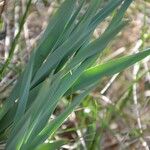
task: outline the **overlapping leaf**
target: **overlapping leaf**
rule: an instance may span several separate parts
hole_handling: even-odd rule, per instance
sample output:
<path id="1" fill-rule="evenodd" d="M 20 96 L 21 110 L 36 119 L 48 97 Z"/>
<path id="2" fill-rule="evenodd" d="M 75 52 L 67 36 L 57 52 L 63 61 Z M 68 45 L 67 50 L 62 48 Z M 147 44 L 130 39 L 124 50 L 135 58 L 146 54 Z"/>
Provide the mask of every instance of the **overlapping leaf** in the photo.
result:
<path id="1" fill-rule="evenodd" d="M 1 121 L 5 121 L 0 125 L 2 133 L 11 123 L 12 125 L 12 131 L 8 140 L 6 148 L 8 150 L 12 148 L 18 150 L 35 149 L 37 150 L 51 148 L 58 145 L 48 144 L 41 144 L 56 131 L 69 115 L 82 101 L 96 85 L 102 77 L 114 74 L 121 71 L 144 58 L 150 54 L 150 49 L 136 54 L 119 58 L 98 66 L 91 67 L 94 63 L 101 53 L 122 28 L 126 25 L 126 21 L 122 20 L 124 15 L 132 0 L 112 0 L 100 10 L 99 9 L 100 0 L 91 0 L 88 8 L 83 16 L 76 22 L 84 3 L 84 0 L 80 2 L 79 6 L 76 7 L 76 0 L 66 0 L 58 10 L 50 22 L 35 52 L 35 57 L 31 53 L 31 58 L 24 72 L 23 72 L 10 97 L 4 104 L 0 111 L 0 117 Z M 65 94 L 69 94 L 85 88 L 85 92 L 77 96 L 69 106 L 55 119 L 49 123 L 49 118 L 57 106 L 58 103 Z M 120 6 L 109 25 L 101 36 L 97 39 L 91 42 L 90 38 L 93 32 L 98 25 L 115 10 Z M 8 122 L 4 117 L 8 118 L 13 117 Z M 17 103 L 14 102 L 18 99 Z"/>
<path id="2" fill-rule="evenodd" d="M 70 90 L 70 91 L 75 92 L 76 90 L 80 90 L 85 88 L 95 83 L 101 79 L 102 77 L 107 76 L 113 75 L 119 72 L 120 72 L 130 66 L 141 60 L 147 56 L 150 55 L 150 49 L 147 49 L 147 50 L 140 52 L 139 53 L 115 59 L 104 64 L 93 67 L 86 70 L 84 72 L 72 87 Z"/>

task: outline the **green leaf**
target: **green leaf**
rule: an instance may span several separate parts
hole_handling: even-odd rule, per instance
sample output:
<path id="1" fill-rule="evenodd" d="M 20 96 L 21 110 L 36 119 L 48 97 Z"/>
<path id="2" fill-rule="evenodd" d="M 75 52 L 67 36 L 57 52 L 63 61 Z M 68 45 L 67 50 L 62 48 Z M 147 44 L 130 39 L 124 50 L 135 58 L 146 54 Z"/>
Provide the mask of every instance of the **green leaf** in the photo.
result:
<path id="1" fill-rule="evenodd" d="M 27 129 L 29 125 L 30 120 L 28 117 L 28 119 L 25 124 L 24 124 L 19 132 L 17 132 L 13 139 L 7 143 L 6 148 L 8 150 L 13 150 L 11 149 L 18 150 L 19 150 L 23 142 L 25 135 Z"/>
<path id="2" fill-rule="evenodd" d="M 60 149 L 60 147 L 64 145 L 66 142 L 64 141 L 55 141 L 57 142 L 47 143 L 42 144 L 35 149 L 36 150 L 55 150 Z"/>
<path id="3" fill-rule="evenodd" d="M 99 11 L 98 12 L 92 19 L 87 19 L 89 16 L 85 17 L 87 20 L 85 23 L 85 18 L 84 20 L 85 24 L 81 23 L 79 24 L 78 29 L 74 30 L 79 32 L 77 33 L 75 33 L 71 41 L 69 36 L 69 41 L 61 48 L 63 49 L 59 48 L 58 54 L 56 54 L 56 57 L 53 56 L 55 58 L 51 59 L 50 57 L 50 61 L 47 63 L 50 64 L 54 61 L 52 60 L 58 57 L 57 56 L 64 54 L 65 53 L 61 50 L 64 49 L 64 50 L 69 48 L 68 52 L 71 53 L 69 52 L 73 50 L 75 51 L 79 49 L 84 42 L 88 39 L 89 39 L 90 32 L 92 33 L 97 25 L 105 19 L 115 8 L 121 4 L 123 0 L 115 0 L 117 1 L 111 0 L 106 6 Z M 36 59 L 35 63 L 36 65 L 40 65 L 40 62 L 37 61 L 40 60 L 38 61 L 44 60 L 44 56 L 41 56 L 40 52 L 41 53 L 45 55 L 46 55 L 47 51 L 51 51 L 51 49 L 46 49 L 48 44 L 52 43 L 48 40 L 49 38 L 49 36 L 48 36 L 52 31 L 55 26 L 56 23 L 59 24 L 59 20 L 64 19 L 61 15 L 65 15 L 61 12 L 65 11 L 63 9 L 67 7 L 67 5 L 72 4 L 68 1 L 64 2 L 66 3 L 60 8 L 62 9 L 57 11 L 57 12 L 53 18 L 50 22 L 45 33 L 43 37 L 43 43 L 41 40 L 41 44 L 38 47 L 36 51 Z M 13 105 L 15 101 L 18 97 L 20 88 L 19 88 L 21 83 L 19 82 L 23 79 L 22 78 L 21 76 L 18 84 L 16 85 L 12 93 L 9 98 L 5 101 L 2 108 L 0 108 L 0 119 L 2 119 L 2 118 Z M 42 70 L 39 76 L 37 74 L 37 78 L 33 78 L 35 79 L 32 81 L 32 87 L 34 87 L 33 85 L 37 85 L 36 84 L 43 75 L 45 80 L 45 75 L 47 76 L 43 70 Z M 73 48 L 72 45 L 73 44 L 74 44 L 75 39 L 79 39 L 81 33 L 85 33 L 83 34 L 79 41 L 75 42 L 76 43 Z M 48 73 L 51 72 L 51 67 L 46 64 L 44 65 L 47 66 Z M 38 68 L 37 66 L 34 66 L 34 71 L 35 73 Z M 89 26 L 88 29 L 86 28 L 87 24 Z M 88 24 L 89 20 L 90 22 L 90 27 Z M 56 67 L 59 62 L 57 60 Z M 67 53 L 66 53 L 65 57 L 69 54 Z M 94 13 L 92 13 L 91 17 L 92 17 Z M 62 34 L 63 30 L 62 32 L 59 34 Z M 96 8 L 92 7 L 94 8 L 93 10 Z M 47 42 L 45 41 L 46 39 L 47 41 Z M 62 51 L 62 53 L 59 52 Z M 71 50 L 70 48 L 71 46 Z"/>
<path id="4" fill-rule="evenodd" d="M 87 87 L 95 83 L 101 79 L 102 77 L 107 76 L 113 75 L 121 71 L 141 60 L 149 55 L 150 55 L 150 49 L 147 49 L 147 50 L 140 52 L 136 54 L 131 55 L 122 57 L 108 62 L 104 64 L 100 65 L 90 68 L 85 71 L 84 72 L 72 87 L 67 93 L 72 92 L 76 92 L 74 91 L 79 90 Z"/>
<path id="5" fill-rule="evenodd" d="M 15 119 L 15 124 L 8 141 L 7 147 L 15 149 L 17 148 L 22 150 L 33 149 L 43 142 L 57 130 L 64 121 L 75 108 L 95 86 L 99 79 L 101 77 L 113 74 L 124 69 L 138 60 L 134 58 L 131 59 L 131 55 L 127 60 L 125 57 L 109 62 L 105 64 L 88 69 L 96 60 L 100 53 L 121 29 L 125 24 L 122 19 L 126 10 L 131 2 L 131 0 L 112 0 L 100 10 L 98 11 L 100 0 L 91 0 L 88 8 L 83 16 L 78 23 L 76 23 L 79 12 L 83 5 L 83 0 L 75 12 L 76 0 L 66 0 L 50 22 L 36 51 L 34 66 L 30 62 L 34 61 L 32 53 L 31 58 L 27 68 L 21 76 L 19 81 L 10 99 L 11 101 L 5 103 L 3 108 L 0 111 L 0 117 L 2 118 L 6 114 L 6 118 L 12 117 L 16 109 L 14 104 L 16 99 L 19 98 L 20 102 L 18 104 L 17 116 Z M 74 101 L 67 107 L 65 111 L 60 114 L 56 119 L 49 123 L 49 118 L 66 92 L 71 90 L 76 91 L 84 88 L 87 90 L 84 93 L 76 97 Z M 121 6 L 116 13 L 109 26 L 101 37 L 90 43 L 90 38 L 96 26 L 101 22 L 119 6 Z M 6 122 L 2 126 L 2 131 L 8 127 L 13 119 L 13 118 Z M 47 148 L 51 144 L 44 145 L 44 144 L 37 148 Z M 144 54 L 138 59 L 143 59 L 145 55 Z M 30 86 L 31 77 L 33 78 Z M 50 77 L 47 76 L 51 73 Z M 69 55 L 72 58 L 68 58 Z M 33 69 L 33 75 L 31 74 Z"/>
<path id="6" fill-rule="evenodd" d="M 25 121 L 29 119 L 27 118 L 32 118 L 29 120 L 33 121 L 28 123 L 30 123 L 29 127 L 31 128 L 34 123 L 34 121 L 38 118 L 36 118 L 40 112 L 39 111 L 40 108 L 43 102 L 48 96 L 49 95 L 48 90 L 50 85 L 50 81 L 48 80 L 46 80 L 43 84 L 40 90 L 36 99 L 28 110 L 22 117 L 15 125 L 15 129 L 14 127 L 13 129 L 10 136 L 9 137 L 8 143 L 9 141 L 11 142 L 16 134 L 17 133 L 21 130 L 22 126 L 27 122 Z M 27 133 L 31 131 L 30 130 L 29 128 L 27 129 L 26 130 Z"/>
<path id="7" fill-rule="evenodd" d="M 35 73 L 40 65 L 42 64 L 44 60 L 50 52 L 55 43 L 63 31 L 66 25 L 69 21 L 71 17 L 75 3 L 75 0 L 66 0 L 59 9 L 50 21 L 48 26 L 43 36 L 42 40 L 35 51 L 36 51 L 35 61 L 34 64 L 33 73 Z M 12 106 L 19 96 L 21 83 L 22 82 L 23 74 L 19 77 L 18 81 L 10 95 L 8 99 L 4 102 L 2 107 L 0 107 L 0 121 L 3 117 Z M 64 16 L 65 14 L 65 18 Z M 60 25 L 61 23 L 61 27 Z M 31 55 L 33 55 L 32 53 Z M 52 35 L 54 36 L 51 36 Z M 31 57 L 32 59 L 32 56 Z"/>
<path id="8" fill-rule="evenodd" d="M 74 69 L 73 74 L 69 73 L 65 75 L 62 79 L 58 76 L 59 77 L 55 79 L 54 86 L 51 86 L 50 91 L 49 90 L 50 95 L 45 102 L 41 108 L 40 113 L 41 111 L 43 112 L 39 121 L 39 123 L 36 123 L 36 127 L 32 134 L 30 136 L 26 145 L 28 145 L 32 144 L 32 139 L 37 136 L 37 133 L 41 131 L 44 127 L 44 126 L 49 119 L 49 118 L 55 109 L 57 105 L 58 102 L 65 93 L 73 84 L 78 78 L 82 73 L 84 69 L 89 67 L 90 64 L 91 66 L 91 61 L 93 61 L 93 58 L 89 58 L 91 59 L 88 59 L 79 67 L 75 70 Z M 59 79 L 61 79 L 60 83 L 59 84 Z M 58 81 L 59 85 L 58 87 L 57 83 Z M 40 100 L 40 97 L 39 98 Z"/>
<path id="9" fill-rule="evenodd" d="M 8 111 L 14 104 L 18 97 L 19 96 L 21 83 L 22 81 L 21 80 L 22 76 L 19 77 L 21 78 L 19 78 L 17 83 L 13 89 L 10 95 L 7 99 L 7 100 L 4 101 L 2 105 L 2 107 L 0 107 L 0 121 Z"/>
<path id="10" fill-rule="evenodd" d="M 59 9 L 50 21 L 48 26 L 43 36 L 42 40 L 36 50 L 36 55 L 35 59 L 34 68 L 33 72 L 37 72 L 36 71 L 41 64 L 42 64 L 44 60 L 50 52 L 51 50 L 58 38 L 60 36 L 69 20 L 70 19 L 74 8 L 75 2 L 75 0 L 66 0 Z M 2 108 L 0 108 L 0 120 L 5 115 L 11 106 L 13 106 L 13 105 L 15 101 L 18 97 L 20 92 L 20 88 L 22 79 L 22 77 L 20 77 L 19 81 L 16 85 L 12 92 L 12 93 L 9 98 L 5 101 Z M 61 23 L 61 27 L 60 25 Z M 54 36 L 51 36 L 52 35 Z"/>
<path id="11" fill-rule="evenodd" d="M 134 0 L 124 0 L 124 2 L 120 8 L 116 13 L 111 22 L 108 28 L 106 29 L 108 30 L 117 25 L 118 25 L 124 16 L 125 13 L 128 8 L 133 1 Z"/>
<path id="12" fill-rule="evenodd" d="M 77 24 L 75 23 L 77 20 L 77 16 L 78 16 L 81 9 L 85 1 L 86 0 L 81 0 L 81 1 L 78 7 L 75 11 L 71 17 L 71 18 L 65 28 L 63 32 L 58 39 L 53 49 L 53 52 L 55 50 L 67 40 L 71 34 L 71 33 L 75 27 L 73 27 Z"/>
<path id="13" fill-rule="evenodd" d="M 63 32 L 65 28 L 65 27 L 68 23 L 71 18 L 75 5 L 75 0 L 66 0 L 61 6 L 56 13 L 49 22 L 49 23 L 45 32 L 39 45 L 36 50 L 36 54 L 34 66 L 34 73 L 36 72 L 48 55 L 52 50 L 52 49 L 60 36 Z"/>
<path id="14" fill-rule="evenodd" d="M 83 61 L 89 57 L 90 57 L 99 53 L 103 51 L 101 50 L 104 50 L 110 41 L 113 40 L 113 39 L 118 32 L 126 25 L 126 22 L 121 22 L 116 26 L 114 27 L 110 30 L 103 33 L 101 37 L 91 43 L 86 47 L 80 50 L 69 65 L 69 68 L 72 68 L 79 63 Z"/>
<path id="15" fill-rule="evenodd" d="M 5 116 L 0 120 L 0 134 L 2 131 L 3 133 L 5 129 L 9 127 L 12 123 L 15 116 L 16 111 L 17 107 L 17 105 L 15 102 L 15 106 L 10 109 L 9 110 Z"/>
<path id="16" fill-rule="evenodd" d="M 50 86 L 50 85 L 45 89 L 46 88 L 41 89 L 40 93 L 41 94 L 37 96 L 37 98 L 30 108 L 27 112 L 29 118 L 31 115 L 32 122 L 30 126 L 31 129 L 29 129 L 30 134 L 28 136 L 25 143 L 28 141 L 31 142 L 34 137 L 42 130 L 48 121 L 50 116 L 49 113 L 45 115 L 45 111 L 50 109 L 48 109 L 48 104 L 47 104 L 50 98 L 51 100 L 51 97 L 54 97 L 54 95 L 60 82 L 58 79 L 54 84 Z M 44 85 L 43 85 L 44 87 L 46 86 Z M 47 84 L 46 82 L 45 84 Z M 49 107 L 51 107 L 50 105 Z"/>
<path id="17" fill-rule="evenodd" d="M 20 90 L 19 99 L 18 106 L 14 120 L 15 123 L 20 119 L 25 112 L 27 102 L 29 94 L 30 89 L 30 85 L 31 81 L 33 68 L 35 55 L 34 56 L 34 51 L 33 54 L 31 58 L 30 59 L 29 64 L 28 62 L 27 68 L 24 73 L 22 80 L 21 87 L 20 85 Z"/>
<path id="18" fill-rule="evenodd" d="M 29 149 L 31 149 L 35 147 L 36 145 L 37 147 L 37 144 L 44 142 L 49 136 L 53 136 L 52 135 L 62 124 L 71 113 L 76 107 L 77 106 L 81 103 L 88 94 L 91 89 L 91 88 L 87 90 L 83 93 L 76 97 L 70 105 L 66 108 L 64 112 L 63 112 L 54 120 L 48 124 L 47 125 L 37 137 L 36 135 L 35 141 L 34 139 L 29 147 L 28 148 L 28 143 L 26 146 L 27 149 L 31 148 Z"/>
<path id="19" fill-rule="evenodd" d="M 101 22 L 115 10 L 117 6 L 118 8 L 119 4 L 120 6 L 121 4 L 124 0 L 114 0 L 116 1 L 112 0 L 108 3 L 108 4 L 99 11 L 97 13 L 93 18 L 90 24 L 89 29 L 91 30 L 95 29 L 100 22 Z"/>
<path id="20" fill-rule="evenodd" d="M 52 53 L 49 55 L 46 61 L 39 69 L 36 74 L 32 83 L 32 87 L 33 87 L 39 83 L 39 82 L 44 80 L 49 74 L 52 70 L 56 69 L 58 65 L 64 57 L 71 53 L 73 54 L 75 52 L 80 48 L 86 39 L 86 37 L 90 35 L 89 31 L 88 30 L 88 26 L 91 20 L 97 9 L 98 1 L 96 0 L 92 1 L 91 0 L 91 4 L 86 13 L 83 20 L 82 21 L 74 33 L 59 47 Z"/>

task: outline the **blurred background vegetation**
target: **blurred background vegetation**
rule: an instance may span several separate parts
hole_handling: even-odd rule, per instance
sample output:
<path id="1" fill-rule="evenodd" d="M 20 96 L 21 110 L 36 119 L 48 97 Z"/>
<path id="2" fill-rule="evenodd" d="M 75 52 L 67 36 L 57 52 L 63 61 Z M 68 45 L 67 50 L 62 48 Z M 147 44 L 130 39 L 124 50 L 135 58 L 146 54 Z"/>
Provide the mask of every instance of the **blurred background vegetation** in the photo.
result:
<path id="1" fill-rule="evenodd" d="M 70 143 L 62 147 L 64 149 L 86 149 L 95 146 L 95 149 L 112 150 L 121 150 L 126 149 L 141 150 L 145 149 L 148 150 L 150 146 L 150 74 L 149 70 L 150 66 L 150 56 L 139 63 L 123 72 L 108 78 L 104 78 L 99 85 L 99 87 L 90 95 L 84 101 L 61 127 L 54 138 L 58 140 L 65 139 Z M 7 98 L 15 83 L 18 76 L 22 71 L 28 60 L 31 51 L 36 45 L 45 29 L 49 19 L 61 4 L 64 0 L 33 0 L 28 13 L 26 19 L 22 19 L 26 9 L 26 0 L 6 0 L 8 1 L 0 0 L 0 65 L 1 69 L 8 56 L 9 51 L 14 39 L 18 33 L 22 20 L 25 21 L 23 28 L 18 36 L 18 40 L 15 44 L 14 52 L 11 60 L 5 71 L 1 76 L 0 87 L 0 104 Z M 150 0 L 135 0 L 127 11 L 126 17 L 129 21 L 128 25 L 113 41 L 107 48 L 98 62 L 99 63 L 105 62 L 113 58 L 116 58 L 125 54 L 130 54 L 138 52 L 139 50 L 147 47 L 150 43 Z M 99 37 L 109 22 L 109 18 L 107 18 L 103 24 L 94 31 L 93 39 Z M 63 99 L 55 111 L 54 116 L 60 113 L 66 105 L 68 100 L 71 101 L 73 97 L 68 97 Z M 101 5 L 105 5 L 107 1 L 103 0 Z M 89 1 L 87 0 L 87 6 Z"/>

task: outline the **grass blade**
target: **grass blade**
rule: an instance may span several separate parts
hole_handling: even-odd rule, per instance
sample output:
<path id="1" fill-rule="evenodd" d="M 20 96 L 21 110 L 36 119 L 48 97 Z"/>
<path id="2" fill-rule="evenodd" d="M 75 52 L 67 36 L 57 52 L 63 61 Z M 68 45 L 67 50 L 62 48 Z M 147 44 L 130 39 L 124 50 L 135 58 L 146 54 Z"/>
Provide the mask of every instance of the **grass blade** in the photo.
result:
<path id="1" fill-rule="evenodd" d="M 76 107 L 77 106 L 81 103 L 88 94 L 88 92 L 91 90 L 89 89 L 87 90 L 83 93 L 75 98 L 71 104 L 66 108 L 67 109 L 53 121 L 45 127 L 43 131 L 36 137 L 34 141 L 32 141 L 31 146 L 28 147 L 28 145 L 26 145 L 27 147 L 25 148 L 29 148 L 31 149 L 37 145 L 38 144 L 43 142 L 57 130 L 62 124 L 65 120 Z"/>
<path id="2" fill-rule="evenodd" d="M 21 129 L 15 136 L 12 141 L 9 142 L 11 143 L 7 143 L 6 148 L 8 150 L 13 150 L 11 149 L 18 150 L 19 150 L 22 144 L 23 140 L 25 136 L 25 133 L 29 125 L 30 119 L 28 119 L 24 125 L 23 125 Z"/>
<path id="3" fill-rule="evenodd" d="M 59 37 L 63 32 L 65 29 L 65 27 L 69 21 L 72 15 L 75 5 L 75 0 L 66 0 L 58 10 L 56 13 L 50 21 L 46 30 L 43 36 L 42 40 L 36 50 L 36 54 L 34 66 L 34 73 L 36 72 L 48 55 L 51 51 L 57 41 Z"/>
<path id="4" fill-rule="evenodd" d="M 70 92 L 76 92 L 74 91 L 79 90 L 87 87 L 95 83 L 101 79 L 101 78 L 105 76 L 109 76 L 117 73 L 123 70 L 132 65 L 141 60 L 149 55 L 150 55 L 150 49 L 147 49 L 147 50 L 140 52 L 136 54 L 131 55 L 122 57 L 108 62 L 104 64 L 93 67 L 85 71 L 73 86 L 70 90 Z"/>
<path id="5" fill-rule="evenodd" d="M 29 94 L 30 89 L 30 85 L 32 76 L 34 61 L 35 56 L 33 52 L 32 58 L 31 56 L 30 60 L 29 64 L 28 62 L 27 68 L 24 73 L 21 85 L 20 93 L 19 98 L 18 106 L 15 117 L 14 121 L 15 123 L 22 117 L 25 112 L 26 107 Z"/>
<path id="6" fill-rule="evenodd" d="M 61 149 L 59 148 L 67 142 L 64 141 L 55 141 L 57 142 L 47 143 L 43 144 L 36 148 L 35 150 L 52 150 Z"/>
<path id="7" fill-rule="evenodd" d="M 69 68 L 73 68 L 76 65 L 89 57 L 90 57 L 99 53 L 103 51 L 101 50 L 104 50 L 108 44 L 116 35 L 126 24 L 128 22 L 122 22 L 119 24 L 113 28 L 111 28 L 113 29 L 108 31 L 110 32 L 105 31 L 107 32 L 104 32 L 102 36 L 90 44 L 86 47 L 80 50 L 69 65 Z"/>

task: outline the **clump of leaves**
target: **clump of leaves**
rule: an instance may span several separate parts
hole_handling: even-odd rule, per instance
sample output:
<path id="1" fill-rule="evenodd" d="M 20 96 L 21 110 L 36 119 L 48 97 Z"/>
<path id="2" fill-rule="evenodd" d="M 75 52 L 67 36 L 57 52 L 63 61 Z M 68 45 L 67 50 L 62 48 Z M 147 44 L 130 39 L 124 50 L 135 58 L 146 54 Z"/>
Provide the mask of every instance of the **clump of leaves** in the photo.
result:
<path id="1" fill-rule="evenodd" d="M 132 0 L 112 0 L 100 9 L 100 0 L 91 0 L 88 8 L 82 17 L 78 17 L 84 4 L 84 0 L 81 0 L 77 6 L 76 0 L 66 0 L 57 11 L 50 21 L 45 32 L 36 49 L 33 50 L 29 61 L 25 69 L 19 78 L 17 83 L 9 97 L 2 105 L 0 109 L 0 128 L 1 138 L 6 145 L 6 150 L 28 150 L 33 149 L 37 150 L 50 149 L 57 149 L 64 143 L 61 141 L 45 144 L 44 142 L 47 138 L 51 138 L 54 133 L 71 113 L 97 85 L 102 77 L 112 75 L 121 71 L 139 61 L 150 54 L 150 49 L 145 50 L 133 55 L 126 56 L 112 60 L 104 64 L 94 66 L 95 62 L 106 47 L 108 45 L 127 23 L 127 21 L 123 19 L 124 15 Z M 58 103 L 62 98 L 64 96 L 70 95 L 78 90 L 82 90 L 81 94 L 77 95 L 61 114 L 51 121 L 49 118 L 53 113 Z M 111 15 L 115 10 L 115 14 L 105 31 L 98 39 L 91 42 L 92 34 L 97 26 L 107 17 Z"/>

